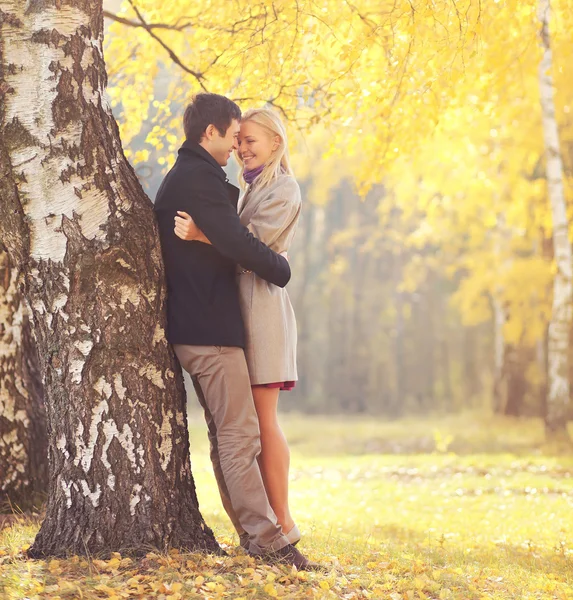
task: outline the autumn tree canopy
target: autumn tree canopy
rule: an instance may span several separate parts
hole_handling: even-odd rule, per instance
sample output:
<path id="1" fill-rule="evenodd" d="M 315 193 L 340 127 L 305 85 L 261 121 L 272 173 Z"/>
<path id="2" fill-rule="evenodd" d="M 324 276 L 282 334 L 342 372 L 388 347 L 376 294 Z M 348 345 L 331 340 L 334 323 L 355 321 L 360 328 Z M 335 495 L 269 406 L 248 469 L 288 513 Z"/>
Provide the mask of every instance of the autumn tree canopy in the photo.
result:
<path id="1" fill-rule="evenodd" d="M 360 252 L 380 257 L 391 235 L 392 255 L 401 257 L 397 284 L 402 295 L 422 293 L 431 272 L 453 282 L 445 309 L 455 311 L 466 328 L 494 323 L 492 377 L 507 377 L 507 357 L 519 349 L 530 357 L 518 369 L 524 372 L 533 395 L 544 394 L 547 329 L 552 315 L 554 273 L 553 214 L 548 195 L 539 72 L 543 52 L 538 0 L 460 1 L 332 2 L 190 2 L 183 0 L 160 6 L 148 1 L 126 0 L 117 13 L 107 12 L 111 25 L 107 56 L 111 71 L 112 95 L 124 139 L 135 163 L 157 162 L 165 169 L 180 140 L 180 107 L 195 90 L 206 89 L 227 94 L 247 106 L 270 103 L 288 117 L 292 131 L 301 131 L 299 151 L 294 156 L 298 177 L 307 180 L 308 200 L 321 207 L 346 179 L 363 195 L 374 186 L 378 207 L 367 226 L 349 222 L 335 237 L 327 233 L 322 243 L 330 243 L 329 270 L 348 286 L 349 246 L 358 244 Z M 552 61 L 549 69 L 555 91 L 555 114 L 563 152 L 565 199 L 571 196 L 572 87 L 567 75 L 573 52 L 569 32 L 573 26 L 572 0 L 554 0 L 549 25 Z M 348 303 L 348 311 L 357 311 L 356 302 Z"/>

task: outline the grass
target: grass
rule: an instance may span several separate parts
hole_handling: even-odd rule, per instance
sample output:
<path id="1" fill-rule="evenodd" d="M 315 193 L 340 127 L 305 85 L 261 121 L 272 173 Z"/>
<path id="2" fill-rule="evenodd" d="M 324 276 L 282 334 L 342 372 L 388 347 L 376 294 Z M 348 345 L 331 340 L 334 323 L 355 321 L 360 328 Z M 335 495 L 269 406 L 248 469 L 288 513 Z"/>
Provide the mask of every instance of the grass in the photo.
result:
<path id="1" fill-rule="evenodd" d="M 393 600 L 542 598 L 573 599 L 573 457 L 544 454 L 542 423 L 537 421 L 479 417 L 475 415 L 387 422 L 371 419 L 327 418 L 285 415 L 283 421 L 292 449 L 291 506 L 304 536 L 300 546 L 310 557 L 328 566 L 325 574 L 292 573 L 289 569 L 262 565 L 232 549 L 228 558 L 172 553 L 168 555 L 150 554 L 139 562 L 117 555 L 110 561 L 86 560 L 77 556 L 66 561 L 27 561 L 21 551 L 32 541 L 38 525 L 22 520 L 0 531 L 0 599 L 33 598 L 234 598 L 376 598 Z M 211 470 L 202 416 L 191 413 L 192 461 L 202 512 L 220 540 L 231 548 L 238 543 L 221 508 Z"/>

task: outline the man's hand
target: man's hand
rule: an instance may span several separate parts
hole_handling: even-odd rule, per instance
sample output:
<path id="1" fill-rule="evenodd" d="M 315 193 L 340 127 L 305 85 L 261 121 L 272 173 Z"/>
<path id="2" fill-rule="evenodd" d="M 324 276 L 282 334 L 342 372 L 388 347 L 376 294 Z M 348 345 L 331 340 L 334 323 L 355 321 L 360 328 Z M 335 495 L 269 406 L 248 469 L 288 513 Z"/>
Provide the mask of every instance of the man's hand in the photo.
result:
<path id="1" fill-rule="evenodd" d="M 174 233 L 181 239 L 189 241 L 199 241 L 204 243 L 211 244 L 209 240 L 197 226 L 190 215 L 188 213 L 181 211 L 177 211 L 177 215 L 174 219 L 175 223 Z"/>

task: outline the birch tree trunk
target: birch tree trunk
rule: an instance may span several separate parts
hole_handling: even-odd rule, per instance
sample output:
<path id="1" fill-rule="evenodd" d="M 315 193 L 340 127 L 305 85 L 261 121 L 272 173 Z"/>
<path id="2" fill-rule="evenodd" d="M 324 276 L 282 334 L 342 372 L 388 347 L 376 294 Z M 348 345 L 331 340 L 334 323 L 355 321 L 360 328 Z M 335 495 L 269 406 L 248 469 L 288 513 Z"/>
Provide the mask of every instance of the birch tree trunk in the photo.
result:
<path id="1" fill-rule="evenodd" d="M 564 439 L 569 441 L 567 430 L 567 418 L 569 410 L 570 387 L 568 361 L 568 346 L 572 315 L 571 304 L 573 297 L 572 264 L 573 257 L 568 234 L 569 228 L 564 193 L 563 170 L 555 108 L 552 75 L 552 57 L 549 26 L 551 11 L 550 0 L 539 0 L 538 13 L 541 26 L 540 33 L 543 55 L 539 70 L 539 77 L 543 127 L 546 156 L 546 165 L 548 192 L 552 210 L 554 253 L 557 270 L 554 281 L 552 315 L 549 327 L 548 340 L 548 358 L 549 386 L 545 419 L 546 434 L 548 438 Z"/>
<path id="2" fill-rule="evenodd" d="M 14 263 L 26 265 L 26 296 L 31 305 L 45 388 L 49 438 L 50 479 L 45 520 L 30 551 L 32 556 L 96 553 L 166 547 L 219 550 L 213 536 L 200 515 L 190 465 L 183 378 L 164 335 L 165 288 L 160 249 L 152 207 L 123 154 L 118 130 L 105 96 L 106 74 L 102 51 L 103 33 L 102 0 L 0 0 L 0 166 L 7 194 L 3 194 L 0 210 L 0 236 Z"/>
<path id="3" fill-rule="evenodd" d="M 7 253 L 0 247 L 0 510 L 27 510 L 41 505 L 47 491 L 47 471 L 48 459 L 46 422 L 38 357 L 22 295 L 18 289 L 20 270 L 10 263 Z"/>

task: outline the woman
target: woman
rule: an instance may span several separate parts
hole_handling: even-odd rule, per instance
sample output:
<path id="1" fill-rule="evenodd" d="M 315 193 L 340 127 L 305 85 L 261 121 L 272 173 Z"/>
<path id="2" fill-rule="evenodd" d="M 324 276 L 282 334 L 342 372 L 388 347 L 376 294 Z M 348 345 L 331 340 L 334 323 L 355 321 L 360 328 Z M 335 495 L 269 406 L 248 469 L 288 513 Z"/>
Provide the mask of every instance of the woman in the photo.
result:
<path id="1" fill-rule="evenodd" d="M 277 408 L 280 390 L 292 390 L 297 379 L 296 358 L 297 333 L 294 313 L 287 291 L 270 283 L 239 267 L 239 286 L 241 305 L 246 334 L 245 353 L 249 370 L 254 401 L 260 424 L 261 449 L 259 465 L 269 501 L 286 536 L 292 545 L 300 541 L 300 533 L 290 514 L 288 499 L 288 481 L 290 454 L 287 442 L 278 422 Z M 268 109 L 251 109 L 242 116 L 237 155 L 241 170 L 240 180 L 245 193 L 239 206 L 240 221 L 258 238 L 278 254 L 288 251 L 294 235 L 301 208 L 301 193 L 290 166 L 285 127 L 276 113 Z M 184 239 L 209 242 L 196 227 L 185 235 Z"/>

